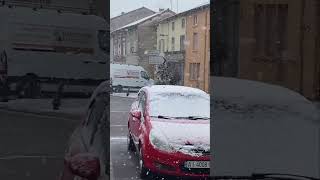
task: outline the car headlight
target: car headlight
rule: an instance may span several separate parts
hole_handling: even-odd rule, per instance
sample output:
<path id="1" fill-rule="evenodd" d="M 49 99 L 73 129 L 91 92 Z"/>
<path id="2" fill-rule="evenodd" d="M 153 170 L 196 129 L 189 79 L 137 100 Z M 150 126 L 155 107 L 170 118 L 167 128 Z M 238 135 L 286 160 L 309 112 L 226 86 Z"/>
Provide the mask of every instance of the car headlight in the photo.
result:
<path id="1" fill-rule="evenodd" d="M 150 133 L 150 138 L 149 136 L 150 141 L 154 148 L 155 147 L 157 149 L 164 151 L 169 152 L 174 150 L 172 146 L 168 145 L 170 144 L 164 140 L 162 139 L 164 138 L 159 138 L 162 136 L 158 134 L 160 133 L 156 133 L 153 129 Z"/>

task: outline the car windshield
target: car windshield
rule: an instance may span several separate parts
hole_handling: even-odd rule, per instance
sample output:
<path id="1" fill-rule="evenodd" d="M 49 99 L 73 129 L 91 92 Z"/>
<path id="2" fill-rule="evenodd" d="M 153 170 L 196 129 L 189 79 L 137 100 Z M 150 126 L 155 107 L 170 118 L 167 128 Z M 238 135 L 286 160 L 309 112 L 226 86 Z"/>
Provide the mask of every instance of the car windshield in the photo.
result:
<path id="1" fill-rule="evenodd" d="M 196 120 L 197 119 L 208 119 L 210 116 L 210 100 L 209 96 L 206 96 L 194 94 L 172 93 L 161 93 L 163 94 L 158 94 L 154 96 L 150 99 L 150 115 L 158 117 L 159 116 L 165 117 L 182 118 L 187 118 Z"/>

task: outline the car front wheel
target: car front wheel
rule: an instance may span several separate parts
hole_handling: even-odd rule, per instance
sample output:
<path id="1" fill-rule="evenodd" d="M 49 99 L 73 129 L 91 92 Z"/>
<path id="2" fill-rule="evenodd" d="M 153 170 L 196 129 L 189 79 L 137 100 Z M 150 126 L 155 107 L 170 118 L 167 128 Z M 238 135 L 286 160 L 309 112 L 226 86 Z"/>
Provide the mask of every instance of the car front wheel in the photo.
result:
<path id="1" fill-rule="evenodd" d="M 128 133 L 127 140 L 127 146 L 129 151 L 134 152 L 135 152 L 135 148 L 134 143 L 131 137 L 130 133 Z"/>

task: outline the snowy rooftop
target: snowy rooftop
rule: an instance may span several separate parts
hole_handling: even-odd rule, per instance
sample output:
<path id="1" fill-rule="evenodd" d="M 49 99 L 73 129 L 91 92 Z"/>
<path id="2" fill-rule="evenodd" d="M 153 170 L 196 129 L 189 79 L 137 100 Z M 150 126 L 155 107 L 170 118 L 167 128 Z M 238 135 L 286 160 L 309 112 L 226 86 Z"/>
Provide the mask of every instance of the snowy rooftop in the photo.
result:
<path id="1" fill-rule="evenodd" d="M 165 85 L 152 85 L 154 86 L 145 87 L 145 89 L 147 89 L 149 93 L 154 94 L 171 93 L 175 93 L 190 94 L 194 94 L 204 96 L 210 96 L 207 93 L 199 89 L 194 88 L 190 87 L 183 86 Z"/>
<path id="2" fill-rule="evenodd" d="M 168 21 L 180 16 L 183 16 L 191 12 L 196 11 L 199 9 L 206 8 L 208 6 L 210 6 L 210 2 L 206 2 L 202 3 L 199 5 L 191 9 L 183 11 L 172 16 L 166 18 L 160 21 L 161 23 L 164 22 Z"/>
<path id="3" fill-rule="evenodd" d="M 159 12 L 143 18 L 134 22 L 128 24 L 124 26 L 119 28 L 114 31 L 113 32 L 123 29 L 128 28 L 132 26 L 134 26 L 144 22 L 165 12 L 170 9 L 166 9 L 168 10 L 164 10 Z"/>

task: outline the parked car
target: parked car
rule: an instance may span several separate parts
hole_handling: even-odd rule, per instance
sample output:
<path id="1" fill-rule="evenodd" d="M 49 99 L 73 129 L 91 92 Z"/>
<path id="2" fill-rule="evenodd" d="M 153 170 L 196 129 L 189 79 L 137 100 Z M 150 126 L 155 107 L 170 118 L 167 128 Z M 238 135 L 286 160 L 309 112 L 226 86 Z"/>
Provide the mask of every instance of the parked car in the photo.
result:
<path id="1" fill-rule="evenodd" d="M 182 177 L 195 177 L 200 178 L 209 176 L 210 166 L 210 96 L 202 90 L 189 87 L 165 85 L 156 85 L 144 87 L 139 91 L 137 100 L 132 104 L 128 119 L 128 149 L 131 151 L 136 151 L 139 158 L 139 172 L 142 179 L 152 173 Z"/>
<path id="2" fill-rule="evenodd" d="M 109 123 L 108 114 L 110 110 L 108 109 L 109 101 L 109 95 L 108 91 L 110 87 L 109 82 L 103 82 L 94 92 L 89 102 L 86 115 L 80 125 L 76 128 L 71 137 L 65 154 L 64 167 L 59 180 L 71 180 L 78 179 L 88 180 L 86 179 L 95 180 L 109 180 L 110 169 L 109 162 L 110 161 L 109 148 L 110 141 L 109 136 Z"/>
<path id="3" fill-rule="evenodd" d="M 211 129 L 214 139 L 211 144 L 214 149 L 212 156 L 212 161 L 214 161 L 214 167 L 211 174 L 216 179 L 222 179 L 223 175 L 227 179 L 311 179 L 315 180 L 320 178 L 320 152 L 319 154 L 320 142 L 319 130 L 320 125 L 319 110 L 312 102 L 296 92 L 284 87 L 279 86 L 256 81 L 226 77 L 215 77 L 211 79 L 212 88 L 214 91 L 214 123 Z"/>
<path id="4" fill-rule="evenodd" d="M 154 80 L 150 79 L 150 77 L 146 70 L 143 67 L 139 66 L 124 64 L 110 64 L 110 79 L 112 79 L 112 86 L 115 92 L 121 92 L 130 88 L 130 90 L 134 90 L 138 91 L 141 88 L 148 85 L 152 85 L 154 84 Z"/>

